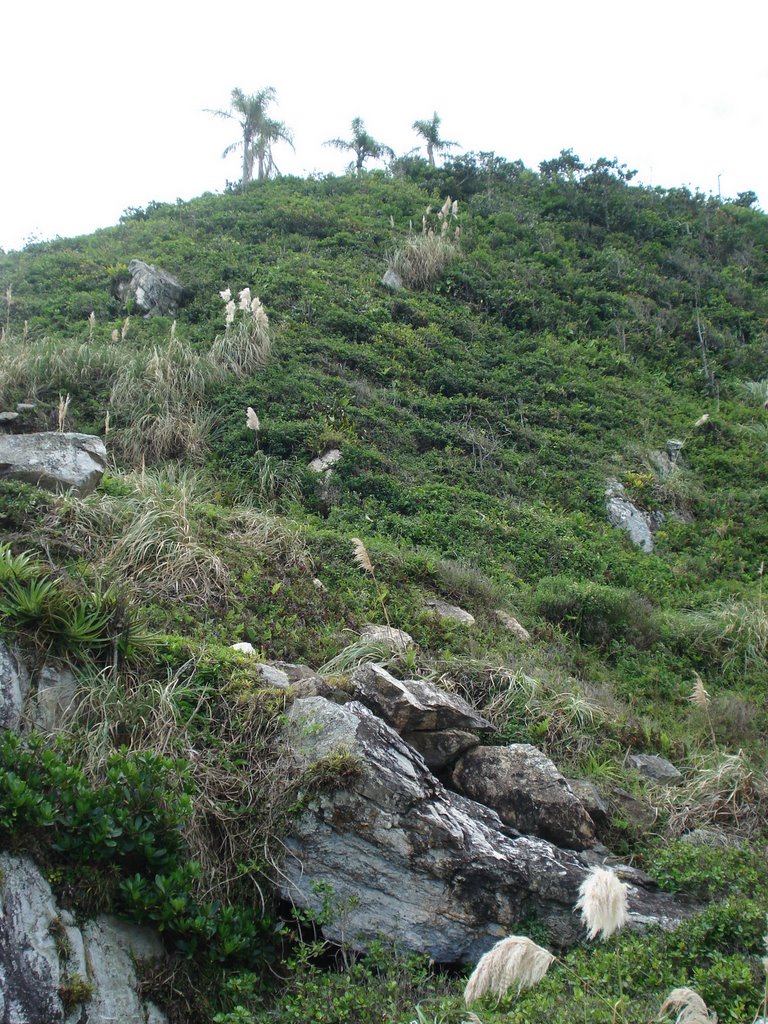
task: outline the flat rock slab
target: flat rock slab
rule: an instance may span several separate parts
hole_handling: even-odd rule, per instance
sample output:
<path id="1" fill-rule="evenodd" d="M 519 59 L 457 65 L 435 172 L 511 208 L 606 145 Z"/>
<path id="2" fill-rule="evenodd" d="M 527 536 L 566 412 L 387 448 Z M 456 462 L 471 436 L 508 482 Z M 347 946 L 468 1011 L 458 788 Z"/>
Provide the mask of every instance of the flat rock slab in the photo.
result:
<path id="1" fill-rule="evenodd" d="M 305 909 L 322 910 L 324 884 L 338 913 L 322 929 L 326 938 L 362 949 L 381 936 L 442 962 L 474 962 L 495 942 L 516 929 L 525 916 L 536 913 L 551 929 L 555 945 L 564 945 L 575 940 L 581 929 L 573 907 L 588 869 L 579 856 L 538 838 L 506 835 L 494 828 L 495 814 L 479 812 L 471 802 L 453 799 L 413 750 L 388 726 L 358 701 L 339 706 L 319 696 L 296 701 L 288 712 L 287 742 L 310 765 L 344 748 L 356 760 L 360 771 L 345 788 L 312 797 L 302 815 L 293 820 L 278 884 L 283 895 Z M 632 923 L 678 924 L 686 915 L 673 897 L 650 890 L 638 883 L 628 890 Z"/>
<path id="2" fill-rule="evenodd" d="M 504 625 L 506 629 L 515 635 L 517 639 L 524 643 L 530 643 L 532 638 L 529 632 L 516 618 L 506 611 L 502 609 L 496 609 L 494 612 L 495 617 Z"/>
<path id="3" fill-rule="evenodd" d="M 501 747 L 478 746 L 464 755 L 453 770 L 452 781 L 458 791 L 494 809 L 505 823 L 525 834 L 539 836 L 559 845 L 578 850 L 589 848 L 595 841 L 594 823 L 579 800 L 574 796 L 565 779 L 546 755 L 530 744 L 515 744 Z"/>
<path id="4" fill-rule="evenodd" d="M 13 479 L 36 485 L 47 490 L 60 491 L 71 489 L 78 495 L 86 495 L 96 488 L 105 471 L 107 455 L 104 443 L 99 437 L 77 433 L 44 432 L 28 434 L 0 435 L 0 477 Z"/>
<path id="5" fill-rule="evenodd" d="M 399 732 L 434 731 L 450 729 L 469 730 L 489 730 L 494 727 L 458 695 L 448 693 L 420 680 L 398 680 L 379 665 L 369 663 L 359 666 L 352 675 L 351 691 L 354 698 L 367 706 Z"/>

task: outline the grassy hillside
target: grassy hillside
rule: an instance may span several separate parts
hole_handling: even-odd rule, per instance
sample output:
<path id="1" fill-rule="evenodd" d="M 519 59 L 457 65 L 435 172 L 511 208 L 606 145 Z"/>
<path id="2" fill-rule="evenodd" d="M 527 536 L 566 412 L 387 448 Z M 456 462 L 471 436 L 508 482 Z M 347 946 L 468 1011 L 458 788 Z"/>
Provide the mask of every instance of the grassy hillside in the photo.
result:
<path id="1" fill-rule="evenodd" d="M 669 885 L 715 902 L 680 935 L 620 939 L 624 1021 L 648 1020 L 673 985 L 693 982 L 724 1020 L 752 1020 L 763 987 L 759 957 L 767 907 L 765 737 L 768 726 L 768 618 L 763 601 L 768 447 L 768 217 L 750 208 L 686 191 L 634 188 L 616 161 L 584 167 L 569 153 L 533 171 L 488 155 L 469 155 L 435 170 L 421 161 L 400 161 L 397 175 L 259 182 L 240 192 L 126 212 L 119 225 L 82 238 L 37 244 L 0 258 L 0 285 L 7 297 L 0 372 L 0 409 L 35 398 L 54 427 L 61 395 L 68 428 L 106 434 L 114 465 L 98 492 L 88 498 L 54 497 L 21 485 L 0 483 L 0 526 L 7 543 L 0 572 L 0 628 L 36 653 L 66 654 L 78 669 L 83 711 L 50 755 L 50 771 L 82 796 L 83 819 L 51 798 L 52 781 L 28 767 L 27 785 L 45 794 L 48 819 L 23 801 L 0 822 L 8 841 L 65 862 L 61 882 L 71 898 L 157 923 L 177 948 L 189 1004 L 172 999 L 178 1021 L 394 1021 L 459 1019 L 459 981 L 385 954 L 338 971 L 311 945 L 275 939 L 278 913 L 270 898 L 274 843 L 310 787 L 343 783 L 344 763 L 309 781 L 281 757 L 277 732 L 283 703 L 227 645 L 248 640 L 268 659 L 301 661 L 339 673 L 367 653 L 356 640 L 363 624 L 388 618 L 418 643 L 395 670 L 440 678 L 495 716 L 500 742 L 527 741 L 544 748 L 565 773 L 623 787 L 662 810 L 650 829 L 616 806 L 605 841 Z M 610 1020 L 616 958 L 608 947 L 568 954 L 576 975 L 549 977 L 533 995 L 479 1011 L 483 1020 L 573 1019 L 574 1000 L 587 1020 Z M 97 836 L 88 848 L 51 849 L 44 824 L 80 835 L 98 808 L 118 814 L 114 778 L 131 772 L 152 839 L 118 825 L 118 862 Z M 135 257 L 178 275 L 187 293 L 178 317 L 144 319 L 122 308 L 112 289 Z M 662 512 L 652 553 L 641 552 L 605 520 L 606 478 L 617 477 L 640 509 Z M 627 752 L 660 752 L 687 771 L 682 788 L 655 792 L 624 766 Z M 247 287 L 261 299 L 269 324 L 241 311 L 227 331 L 221 290 Z M 432 596 L 458 603 L 478 619 L 472 630 L 433 619 L 424 608 Z M 716 830 L 728 848 L 686 845 L 678 837 L 698 827 Z M 343 454 L 328 480 L 307 469 L 311 459 L 335 447 Z M 376 567 L 375 580 L 354 562 L 352 538 L 362 538 Z M 514 614 L 533 635 L 525 644 L 498 620 L 497 608 Z M 414 286 L 393 292 L 380 282 L 389 265 Z M 18 748 L 5 741 L 5 774 L 20 774 Z M 672 437 L 683 444 L 673 468 L 659 455 Z M 280 986 L 262 970 L 266 960 L 283 956 Z M 699 678 L 711 701 L 688 700 Z M 258 414 L 259 431 L 247 427 L 246 408 Z"/>

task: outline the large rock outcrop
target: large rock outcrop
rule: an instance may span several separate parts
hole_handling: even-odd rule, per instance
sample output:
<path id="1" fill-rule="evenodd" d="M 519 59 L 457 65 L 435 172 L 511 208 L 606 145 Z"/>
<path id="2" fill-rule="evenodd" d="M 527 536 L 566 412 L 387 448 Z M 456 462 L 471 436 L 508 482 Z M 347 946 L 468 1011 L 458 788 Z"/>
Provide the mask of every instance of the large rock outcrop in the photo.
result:
<path id="1" fill-rule="evenodd" d="M 81 496 L 92 492 L 101 480 L 106 467 L 106 449 L 104 443 L 99 437 L 80 433 L 46 432 L 42 433 L 0 435 L 0 476 L 33 484 L 48 490 L 58 491 L 71 489 Z"/>
<path id="2" fill-rule="evenodd" d="M 78 927 L 70 913 L 59 908 L 48 883 L 31 859 L 4 853 L 0 855 L 0 885 L 2 908 L 0 919 L 0 1023 L 5 1024 L 107 1024 L 118 1020 L 122 1024 L 167 1024 L 167 1017 L 155 1006 L 144 1002 L 137 992 L 137 978 L 134 965 L 136 958 L 157 959 L 163 955 L 162 943 L 154 932 L 103 915 Z"/>
<path id="3" fill-rule="evenodd" d="M 357 700 L 339 706 L 319 696 L 296 700 L 289 713 L 288 740 L 311 764 L 344 748 L 356 761 L 360 770 L 346 788 L 314 797 L 293 824 L 280 883 L 284 897 L 320 912 L 328 885 L 332 889 L 336 918 L 322 927 L 327 938 L 361 948 L 382 934 L 408 949 L 423 952 L 442 962 L 472 962 L 531 913 L 544 920 L 551 928 L 555 943 L 566 944 L 578 936 L 578 917 L 573 913 L 578 887 L 588 873 L 585 860 L 540 838 L 510 834 L 494 827 L 496 816 L 464 799 L 454 799 L 428 769 L 422 758 L 395 731 Z M 673 898 L 657 892 L 646 877 L 626 867 L 622 875 L 630 884 L 631 920 L 672 925 L 686 916 Z"/>
<path id="4" fill-rule="evenodd" d="M 606 512 L 609 523 L 613 526 L 625 531 L 634 545 L 649 553 L 653 551 L 654 544 L 652 530 L 652 524 L 650 516 L 631 502 L 627 496 L 623 485 L 614 478 L 607 480 L 605 493 L 606 501 Z"/>
<path id="5" fill-rule="evenodd" d="M 120 280 L 115 287 L 116 296 L 124 303 L 132 299 L 136 309 L 146 317 L 158 315 L 173 315 L 181 304 L 184 296 L 184 289 L 180 282 L 171 274 L 137 259 L 132 259 L 128 266 L 130 280 Z"/>

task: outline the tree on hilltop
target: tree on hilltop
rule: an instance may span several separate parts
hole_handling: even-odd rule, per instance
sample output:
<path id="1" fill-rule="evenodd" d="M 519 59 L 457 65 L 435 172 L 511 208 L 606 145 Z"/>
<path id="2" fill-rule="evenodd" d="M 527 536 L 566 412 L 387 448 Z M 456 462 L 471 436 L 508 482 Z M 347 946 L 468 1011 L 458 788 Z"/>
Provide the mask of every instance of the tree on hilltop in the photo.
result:
<path id="1" fill-rule="evenodd" d="M 293 135 L 284 123 L 267 116 L 267 108 L 275 99 L 276 93 L 274 87 L 269 86 L 250 96 L 238 88 L 232 89 L 230 110 L 207 110 L 216 116 L 237 121 L 241 127 L 242 138 L 231 144 L 223 151 L 223 158 L 236 149 L 243 148 L 242 184 L 246 185 L 253 179 L 254 163 L 256 163 L 258 181 L 267 178 L 276 168 L 272 153 L 272 144 L 283 140 L 293 147 Z"/>
<path id="2" fill-rule="evenodd" d="M 352 138 L 348 140 L 337 138 L 325 141 L 324 145 L 331 146 L 341 150 L 352 150 L 355 154 L 355 159 L 350 165 L 359 175 L 362 171 L 365 160 L 369 158 L 380 159 L 384 157 L 394 158 L 394 152 L 390 147 L 374 139 L 366 130 L 362 118 L 355 117 L 351 123 Z"/>
<path id="3" fill-rule="evenodd" d="M 431 120 L 415 120 L 411 128 L 423 138 L 426 144 L 428 161 L 431 167 L 435 167 L 435 152 L 439 155 L 451 148 L 459 146 L 458 142 L 440 139 L 439 128 L 442 119 L 434 112 Z"/>

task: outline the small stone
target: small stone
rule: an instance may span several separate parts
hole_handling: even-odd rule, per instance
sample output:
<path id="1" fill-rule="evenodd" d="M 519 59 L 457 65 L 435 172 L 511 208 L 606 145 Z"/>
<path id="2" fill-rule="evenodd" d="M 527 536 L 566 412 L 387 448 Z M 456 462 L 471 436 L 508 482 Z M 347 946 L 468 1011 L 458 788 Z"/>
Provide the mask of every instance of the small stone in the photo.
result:
<path id="1" fill-rule="evenodd" d="M 267 663 L 258 663 L 256 667 L 267 685 L 278 688 L 285 689 L 290 685 L 291 681 L 287 673 Z"/>

